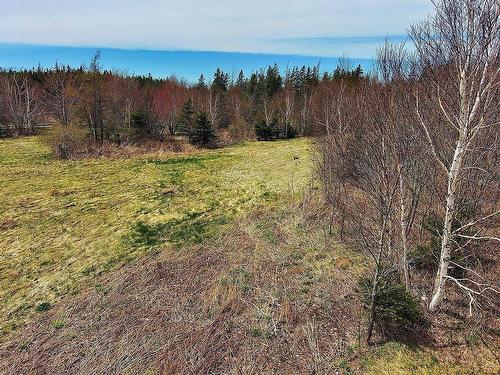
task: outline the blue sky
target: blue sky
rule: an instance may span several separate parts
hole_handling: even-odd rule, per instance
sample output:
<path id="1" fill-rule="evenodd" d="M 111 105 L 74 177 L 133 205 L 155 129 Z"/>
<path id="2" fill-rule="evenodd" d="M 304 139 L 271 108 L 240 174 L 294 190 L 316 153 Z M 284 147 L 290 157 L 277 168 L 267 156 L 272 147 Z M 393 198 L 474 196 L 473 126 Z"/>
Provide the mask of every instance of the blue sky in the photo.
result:
<path id="1" fill-rule="evenodd" d="M 387 36 L 396 40 L 402 39 L 408 26 L 429 14 L 432 9 L 429 0 L 256 0 L 249 1 L 233 0 L 37 0 L 0 0 L 0 66 L 14 67 L 52 64 L 56 59 L 61 62 L 73 64 L 88 60 L 88 53 L 98 47 L 103 48 L 103 64 L 109 68 L 114 67 L 131 72 L 164 75 L 173 73 L 190 79 L 218 63 L 230 71 L 232 66 L 241 66 L 247 70 L 254 70 L 259 66 L 271 64 L 278 59 L 287 62 L 310 60 L 302 56 L 312 56 L 316 62 L 320 57 L 326 69 L 339 56 L 348 55 L 358 62 L 371 58 L 377 45 Z M 192 51 L 239 52 L 258 55 L 197 53 Z M 91 48 L 56 48 L 52 46 L 87 47 Z"/>

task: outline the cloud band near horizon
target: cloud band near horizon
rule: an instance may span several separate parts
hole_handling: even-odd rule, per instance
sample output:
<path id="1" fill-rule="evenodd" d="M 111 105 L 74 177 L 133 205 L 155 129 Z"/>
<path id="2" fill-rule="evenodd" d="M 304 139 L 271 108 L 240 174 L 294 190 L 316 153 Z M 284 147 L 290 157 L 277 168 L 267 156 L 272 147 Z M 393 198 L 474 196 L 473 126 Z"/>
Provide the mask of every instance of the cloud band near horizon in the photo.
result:
<path id="1" fill-rule="evenodd" d="M 354 1 L 332 0 L 255 0 L 251 2 L 231 0 L 187 0 L 183 2 L 170 0 L 43 0 L 0 0 L 0 43 L 28 43 L 48 45 L 109 47 L 130 49 L 185 50 L 287 54 L 330 57 L 345 54 L 358 58 L 372 57 L 374 49 L 386 35 L 392 38 L 401 38 L 409 25 L 423 18 L 431 12 L 431 5 L 429 0 L 362 0 Z"/>

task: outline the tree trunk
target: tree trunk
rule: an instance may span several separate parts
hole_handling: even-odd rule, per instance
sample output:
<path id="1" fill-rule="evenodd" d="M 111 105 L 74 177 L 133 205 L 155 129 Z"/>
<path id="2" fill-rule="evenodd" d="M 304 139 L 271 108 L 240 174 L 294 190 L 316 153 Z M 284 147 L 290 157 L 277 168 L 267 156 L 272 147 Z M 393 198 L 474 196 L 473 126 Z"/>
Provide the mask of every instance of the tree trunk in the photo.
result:
<path id="1" fill-rule="evenodd" d="M 442 236 L 441 252 L 439 266 L 434 285 L 433 293 L 429 307 L 429 311 L 436 311 L 444 298 L 445 288 L 445 283 L 448 275 L 448 271 L 450 264 L 453 237 L 452 228 L 452 224 L 456 209 L 456 190 L 464 154 L 465 134 L 467 127 L 460 132 L 460 136 L 457 144 L 452 162 L 448 175 L 448 186 L 446 200 L 446 207 L 443 231 Z"/>
<path id="2" fill-rule="evenodd" d="M 373 278 L 373 282 L 370 301 L 369 312 L 370 312 L 368 324 L 367 340 L 367 344 L 370 344 L 374 326 L 375 312 L 376 305 L 375 304 L 376 295 L 378 286 L 380 269 L 381 265 L 381 260 L 383 252 L 387 223 L 387 220 L 384 217 L 380 233 L 378 253 L 376 259 L 376 266 L 375 273 Z"/>
<path id="3" fill-rule="evenodd" d="M 378 283 L 379 269 L 379 265 L 377 264 L 373 280 L 373 284 L 371 294 L 371 299 L 369 309 L 370 312 L 368 324 L 367 340 L 367 344 L 370 344 L 374 326 L 375 310 L 375 300 Z"/>
<path id="4" fill-rule="evenodd" d="M 400 216 L 401 238 L 402 253 L 401 256 L 401 263 L 405 286 L 407 291 L 409 291 L 410 287 L 409 273 L 408 266 L 408 243 L 407 239 L 408 227 L 406 207 L 404 193 L 404 178 L 402 174 L 400 166 L 398 164 L 399 174 L 399 179 L 400 201 Z"/>

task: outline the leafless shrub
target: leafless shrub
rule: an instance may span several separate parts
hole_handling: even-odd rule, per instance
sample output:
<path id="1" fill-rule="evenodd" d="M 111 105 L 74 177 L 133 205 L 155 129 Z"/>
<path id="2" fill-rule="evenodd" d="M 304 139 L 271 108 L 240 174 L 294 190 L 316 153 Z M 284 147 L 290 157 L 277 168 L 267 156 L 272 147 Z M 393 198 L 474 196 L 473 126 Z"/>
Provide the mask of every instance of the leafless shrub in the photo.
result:
<path id="1" fill-rule="evenodd" d="M 85 129 L 69 124 L 64 125 L 55 125 L 44 137 L 44 141 L 52 150 L 54 155 L 58 158 L 63 159 L 72 159 L 80 157 L 87 154 L 89 150 L 88 133 Z"/>

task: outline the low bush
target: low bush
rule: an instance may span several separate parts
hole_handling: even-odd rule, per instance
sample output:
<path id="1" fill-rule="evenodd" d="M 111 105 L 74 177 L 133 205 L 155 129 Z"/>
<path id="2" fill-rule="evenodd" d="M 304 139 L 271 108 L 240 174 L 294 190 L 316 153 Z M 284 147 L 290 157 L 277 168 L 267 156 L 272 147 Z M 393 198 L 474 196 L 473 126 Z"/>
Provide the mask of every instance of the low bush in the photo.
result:
<path id="1" fill-rule="evenodd" d="M 44 140 L 47 145 L 51 148 L 55 157 L 62 159 L 71 159 L 88 151 L 88 133 L 85 129 L 72 125 L 56 125 L 45 135 Z"/>
<path id="2" fill-rule="evenodd" d="M 383 276 L 379 281 L 376 292 L 375 299 L 375 304 L 374 325 L 384 337 L 393 339 L 403 336 L 420 327 L 423 320 L 422 310 L 420 306 L 406 289 L 395 271 L 382 272 Z M 370 305 L 373 282 L 371 278 L 365 277 L 360 280 L 360 288 L 364 303 L 367 307 Z"/>
<path id="3" fill-rule="evenodd" d="M 280 124 L 276 118 L 271 121 L 267 122 L 263 120 L 255 124 L 255 135 L 259 141 L 267 141 L 279 139 L 291 139 L 297 137 L 297 130 L 290 124 Z"/>
<path id="4" fill-rule="evenodd" d="M 410 261 L 412 265 L 419 269 L 433 272 L 437 270 L 441 251 L 441 234 L 443 226 L 443 220 L 436 212 L 432 212 L 423 220 L 422 227 L 427 234 L 427 240 L 417 245 L 410 253 Z M 450 276 L 461 278 L 465 276 L 465 271 L 467 264 L 466 258 L 460 249 L 466 246 L 466 240 L 457 237 L 456 242 L 459 248 L 453 251 L 451 257 L 452 265 L 449 272 Z M 459 212 L 458 219 L 452 223 L 452 230 L 459 228 L 461 222 L 465 222 L 471 220 L 475 208 L 471 204 L 458 202 Z M 467 232 L 463 234 L 474 235 L 473 231 Z"/>
<path id="5" fill-rule="evenodd" d="M 264 120 L 255 124 L 255 132 L 256 136 L 259 141 L 266 141 L 273 140 L 276 138 L 277 134 L 277 126 L 275 122 L 274 121 L 270 122 L 269 123 Z"/>

